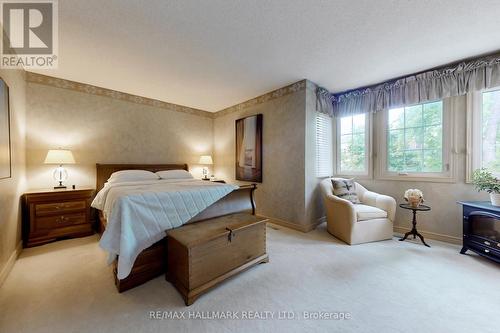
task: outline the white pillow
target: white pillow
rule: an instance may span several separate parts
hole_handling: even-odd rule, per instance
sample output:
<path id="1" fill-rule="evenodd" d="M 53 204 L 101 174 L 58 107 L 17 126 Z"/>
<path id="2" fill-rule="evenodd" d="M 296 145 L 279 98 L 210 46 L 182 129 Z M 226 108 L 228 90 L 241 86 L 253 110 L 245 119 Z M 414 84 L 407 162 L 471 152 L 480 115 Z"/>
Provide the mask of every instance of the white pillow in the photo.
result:
<path id="1" fill-rule="evenodd" d="M 141 170 L 123 170 L 121 171 L 114 172 L 108 180 L 109 183 L 114 183 L 134 181 L 153 180 L 158 180 L 159 176 L 151 171 Z"/>
<path id="2" fill-rule="evenodd" d="M 191 173 L 185 170 L 167 170 L 163 171 L 159 171 L 155 173 L 162 179 L 192 179 L 194 178 Z"/>

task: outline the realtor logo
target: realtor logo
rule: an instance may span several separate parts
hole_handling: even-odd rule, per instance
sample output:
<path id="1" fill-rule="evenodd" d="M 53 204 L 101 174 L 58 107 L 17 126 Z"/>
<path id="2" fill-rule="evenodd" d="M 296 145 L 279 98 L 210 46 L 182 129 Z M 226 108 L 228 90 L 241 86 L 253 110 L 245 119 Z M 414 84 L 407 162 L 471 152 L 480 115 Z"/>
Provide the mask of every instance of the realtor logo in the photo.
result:
<path id="1" fill-rule="evenodd" d="M 25 68 L 50 69 L 57 68 L 58 35 L 57 32 L 57 0 L 35 0 L 27 1 L 19 0 L 15 1 L 11 0 L 0 1 L 1 7 L 1 17 L 3 30 L 0 67 L 5 68 L 17 68 L 21 66 Z"/>

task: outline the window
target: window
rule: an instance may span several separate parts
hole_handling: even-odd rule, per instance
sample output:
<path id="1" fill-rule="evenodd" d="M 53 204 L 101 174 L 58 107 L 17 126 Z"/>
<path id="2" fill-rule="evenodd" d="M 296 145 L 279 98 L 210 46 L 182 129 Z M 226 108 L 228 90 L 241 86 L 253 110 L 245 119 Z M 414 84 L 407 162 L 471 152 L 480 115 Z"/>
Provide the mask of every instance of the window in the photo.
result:
<path id="1" fill-rule="evenodd" d="M 442 123 L 443 103 L 440 101 L 432 103 L 423 104 L 405 108 L 393 109 L 389 110 L 388 133 L 388 170 L 394 172 L 440 172 L 443 170 L 442 151 L 442 138 L 443 128 Z"/>
<path id="2" fill-rule="evenodd" d="M 317 177 L 327 177 L 332 175 L 333 165 L 333 148 L 332 125 L 332 118 L 326 115 L 321 113 L 316 113 L 316 169 Z"/>
<path id="3" fill-rule="evenodd" d="M 370 114 L 359 114 L 357 115 L 342 117 L 337 120 L 337 124 L 336 175 L 369 175 L 369 136 L 369 122 Z"/>
<path id="4" fill-rule="evenodd" d="M 468 180 L 470 180 L 471 175 L 474 170 L 480 168 L 487 168 L 498 177 L 500 177 L 500 88 L 474 93 L 469 95 L 468 108 L 468 157 Z"/>
<path id="5" fill-rule="evenodd" d="M 381 178 L 397 179 L 426 178 L 436 180 L 446 178 L 452 179 L 450 160 L 452 135 L 451 117 L 447 101 L 436 101 L 406 107 L 391 109 L 384 112 L 382 116 L 381 137 L 380 172 Z"/>

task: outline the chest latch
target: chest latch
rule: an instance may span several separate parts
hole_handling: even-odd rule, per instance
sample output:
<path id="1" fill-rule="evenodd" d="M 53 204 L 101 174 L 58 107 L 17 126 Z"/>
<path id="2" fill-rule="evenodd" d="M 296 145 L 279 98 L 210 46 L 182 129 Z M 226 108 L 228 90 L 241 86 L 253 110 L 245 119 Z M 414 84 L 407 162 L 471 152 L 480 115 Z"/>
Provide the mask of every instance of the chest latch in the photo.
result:
<path id="1" fill-rule="evenodd" d="M 233 238 L 235 238 L 236 235 L 235 234 L 233 230 L 229 228 L 226 227 L 226 230 L 229 231 L 228 236 L 228 241 L 231 242 L 232 242 Z"/>

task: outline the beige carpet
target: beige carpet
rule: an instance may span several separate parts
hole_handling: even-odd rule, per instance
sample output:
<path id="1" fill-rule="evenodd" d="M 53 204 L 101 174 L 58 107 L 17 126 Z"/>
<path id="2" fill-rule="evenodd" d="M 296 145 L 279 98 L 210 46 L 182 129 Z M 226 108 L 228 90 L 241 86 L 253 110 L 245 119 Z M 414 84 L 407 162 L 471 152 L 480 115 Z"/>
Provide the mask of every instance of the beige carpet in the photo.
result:
<path id="1" fill-rule="evenodd" d="M 347 246 L 331 237 L 321 225 L 316 231 L 306 234 L 284 228 L 274 229 L 269 227 L 268 248 L 271 260 L 269 264 L 259 265 L 230 280 L 199 299 L 191 307 L 185 307 L 181 298 L 174 288 L 161 277 L 133 290 L 118 295 L 114 287 L 110 269 L 105 264 L 106 254 L 99 249 L 96 236 L 58 242 L 24 251 L 0 291 L 0 332 L 236 332 L 457 332 L 497 332 L 500 325 L 500 266 L 473 255 L 458 255 L 459 247 L 431 241 L 432 248 L 427 248 L 417 243 L 389 241 L 353 246 Z M 219 311 L 212 315 L 220 315 L 221 311 L 233 311 L 235 316 L 252 315 L 256 311 L 268 311 L 276 317 L 284 310 L 296 319 L 259 319 L 233 320 L 197 319 L 187 320 L 166 318 L 162 320 L 149 319 L 150 311 L 177 311 L 179 315 L 208 316 L 207 311 Z M 303 311 L 348 312 L 351 320 L 305 320 Z"/>

